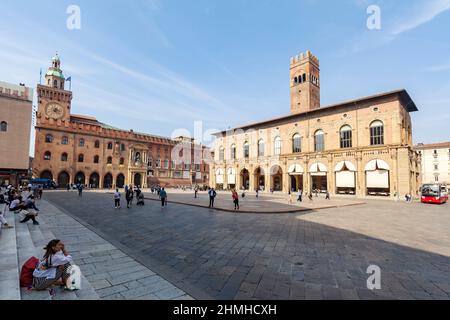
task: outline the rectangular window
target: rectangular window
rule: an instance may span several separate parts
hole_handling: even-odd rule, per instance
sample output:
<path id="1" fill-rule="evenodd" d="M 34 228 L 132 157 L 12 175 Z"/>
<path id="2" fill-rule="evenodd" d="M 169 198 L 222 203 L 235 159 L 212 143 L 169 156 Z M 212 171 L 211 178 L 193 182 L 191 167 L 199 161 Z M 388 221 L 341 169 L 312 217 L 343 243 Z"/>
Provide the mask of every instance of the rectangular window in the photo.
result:
<path id="1" fill-rule="evenodd" d="M 201 171 L 200 170 L 200 164 L 196 164 L 195 167 L 197 172 Z"/>
<path id="2" fill-rule="evenodd" d="M 175 169 L 175 162 L 173 159 L 171 162 L 171 168 L 174 169 Z"/>
<path id="3" fill-rule="evenodd" d="M 244 158 L 248 159 L 249 157 L 249 145 L 247 144 L 245 145 L 244 146 Z"/>
<path id="4" fill-rule="evenodd" d="M 438 166 L 436 163 L 434 166 L 434 170 L 439 170 Z"/>
<path id="5" fill-rule="evenodd" d="M 320 134 L 315 136 L 315 151 L 318 152 L 323 152 L 324 150 L 324 134 Z"/>
<path id="6" fill-rule="evenodd" d="M 161 160 L 156 160 L 156 168 L 160 169 L 161 167 Z"/>
<path id="7" fill-rule="evenodd" d="M 169 160 L 164 160 L 164 169 L 169 169 Z"/>

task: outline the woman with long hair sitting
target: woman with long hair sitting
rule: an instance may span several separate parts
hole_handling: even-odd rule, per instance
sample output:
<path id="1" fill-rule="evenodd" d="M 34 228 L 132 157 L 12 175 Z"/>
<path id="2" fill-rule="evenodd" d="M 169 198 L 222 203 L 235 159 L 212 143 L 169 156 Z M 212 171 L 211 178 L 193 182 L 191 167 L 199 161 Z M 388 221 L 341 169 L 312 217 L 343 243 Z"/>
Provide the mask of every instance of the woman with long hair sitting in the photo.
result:
<path id="1" fill-rule="evenodd" d="M 33 288 L 37 290 L 44 290 L 57 283 L 59 279 L 62 279 L 64 285 L 69 277 L 68 268 L 71 266 L 72 258 L 65 249 L 64 244 L 60 240 L 56 240 L 49 241 L 48 245 L 44 248 L 45 252 L 44 256 L 33 273 Z"/>

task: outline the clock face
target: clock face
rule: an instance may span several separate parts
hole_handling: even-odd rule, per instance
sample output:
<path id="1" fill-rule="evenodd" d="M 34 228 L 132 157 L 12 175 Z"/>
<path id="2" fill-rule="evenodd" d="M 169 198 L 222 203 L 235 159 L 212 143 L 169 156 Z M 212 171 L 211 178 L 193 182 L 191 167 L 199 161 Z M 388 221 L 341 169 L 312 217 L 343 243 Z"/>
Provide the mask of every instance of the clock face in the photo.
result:
<path id="1" fill-rule="evenodd" d="M 54 119 L 62 119 L 64 116 L 64 108 L 60 105 L 56 103 L 52 102 L 51 102 L 47 104 L 45 110 L 47 116 Z"/>

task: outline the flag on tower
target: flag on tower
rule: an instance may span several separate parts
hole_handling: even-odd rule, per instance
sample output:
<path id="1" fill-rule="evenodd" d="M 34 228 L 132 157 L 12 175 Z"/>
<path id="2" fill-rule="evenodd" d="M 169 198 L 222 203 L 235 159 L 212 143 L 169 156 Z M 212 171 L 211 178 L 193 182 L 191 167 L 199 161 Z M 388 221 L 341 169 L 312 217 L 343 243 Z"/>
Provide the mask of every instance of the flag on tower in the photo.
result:
<path id="1" fill-rule="evenodd" d="M 71 76 L 69 77 L 65 80 L 70 82 L 69 90 L 71 91 L 71 82 L 72 80 Z"/>

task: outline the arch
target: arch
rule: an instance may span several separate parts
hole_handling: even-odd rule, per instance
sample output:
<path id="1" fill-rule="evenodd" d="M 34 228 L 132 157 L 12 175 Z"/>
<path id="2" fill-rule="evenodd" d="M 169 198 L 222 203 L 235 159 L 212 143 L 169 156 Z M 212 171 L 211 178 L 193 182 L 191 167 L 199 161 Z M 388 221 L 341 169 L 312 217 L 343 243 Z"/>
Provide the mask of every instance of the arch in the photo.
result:
<path id="1" fill-rule="evenodd" d="M 52 155 L 50 151 L 46 151 L 44 154 L 44 160 L 49 161 L 51 160 L 51 157 Z"/>
<path id="2" fill-rule="evenodd" d="M 0 124 L 0 132 L 7 132 L 8 126 L 7 122 L 6 121 L 2 121 Z"/>
<path id="3" fill-rule="evenodd" d="M 281 155 L 282 142 L 281 137 L 277 136 L 274 140 L 274 155 Z"/>
<path id="4" fill-rule="evenodd" d="M 100 156 L 96 155 L 94 157 L 94 163 L 97 164 L 99 163 L 99 157 Z"/>
<path id="5" fill-rule="evenodd" d="M 59 173 L 57 182 L 59 187 L 61 188 L 65 188 L 69 185 L 70 181 L 70 175 L 65 171 L 61 171 L 63 172 Z"/>
<path id="6" fill-rule="evenodd" d="M 121 156 L 119 164 L 122 165 L 124 165 L 125 161 L 126 160 L 122 157 Z"/>
<path id="7" fill-rule="evenodd" d="M 84 185 L 86 181 L 86 179 L 85 174 L 82 171 L 78 172 L 75 176 L 75 181 L 74 179 L 75 184 L 80 184 Z"/>
<path id="8" fill-rule="evenodd" d="M 303 174 L 304 172 L 304 168 L 299 164 L 292 164 L 289 168 L 288 172 L 290 175 Z"/>
<path id="9" fill-rule="evenodd" d="M 365 171 L 369 171 L 384 170 L 390 170 L 390 168 L 388 164 L 383 160 L 379 159 L 375 159 L 368 162 L 365 167 Z"/>
<path id="10" fill-rule="evenodd" d="M 310 166 L 309 171 L 311 173 L 324 173 L 328 172 L 328 170 L 327 166 L 319 162 L 315 162 L 317 163 L 314 163 Z"/>
<path id="11" fill-rule="evenodd" d="M 264 191 L 265 189 L 265 173 L 263 168 L 261 167 L 257 167 L 254 172 L 255 189 Z"/>
<path id="12" fill-rule="evenodd" d="M 245 190 L 249 190 L 250 188 L 250 175 L 249 171 L 245 168 L 241 170 L 240 175 L 241 185 L 241 189 Z"/>
<path id="13" fill-rule="evenodd" d="M 63 162 L 67 162 L 68 160 L 68 154 L 64 152 L 65 153 L 62 153 L 61 157 L 61 161 Z"/>
<path id="14" fill-rule="evenodd" d="M 84 138 L 80 138 L 79 141 L 79 145 L 80 147 L 84 147 L 85 145 L 85 139 Z"/>
<path id="15" fill-rule="evenodd" d="M 215 173 L 216 179 L 216 185 L 223 185 L 224 183 L 224 170 L 222 168 L 218 168 L 220 169 L 217 169 Z"/>
<path id="16" fill-rule="evenodd" d="M 100 177 L 98 173 L 96 172 L 94 172 L 90 175 L 89 180 L 89 187 L 94 189 L 98 189 L 100 185 Z"/>
<path id="17" fill-rule="evenodd" d="M 45 170 L 41 172 L 40 177 L 42 179 L 46 179 L 53 180 L 53 175 L 51 171 L 49 170 Z"/>
<path id="18" fill-rule="evenodd" d="M 229 187 L 233 189 L 234 188 L 236 187 L 236 170 L 233 168 L 228 168 L 227 171 L 227 182 Z"/>
<path id="19" fill-rule="evenodd" d="M 295 133 L 292 138 L 292 152 L 295 153 L 300 153 L 301 151 L 301 137 L 299 133 Z"/>
<path id="20" fill-rule="evenodd" d="M 108 189 L 112 188 L 113 186 L 113 177 L 111 173 L 107 173 L 104 177 L 103 182 L 103 188 Z"/>
<path id="21" fill-rule="evenodd" d="M 125 176 L 122 173 L 118 174 L 118 175 L 116 179 L 116 187 L 119 188 L 123 188 L 125 185 Z"/>
<path id="22" fill-rule="evenodd" d="M 134 176 L 134 185 L 138 187 L 142 187 L 142 177 L 141 173 L 136 173 Z"/>
<path id="23" fill-rule="evenodd" d="M 78 157 L 78 161 L 79 163 L 83 163 L 84 161 L 84 154 L 79 154 Z"/>
<path id="24" fill-rule="evenodd" d="M 96 148 L 100 148 L 100 141 L 98 140 L 96 140 L 94 144 L 95 149 Z"/>
<path id="25" fill-rule="evenodd" d="M 336 193 L 339 194 L 356 194 L 356 166 L 352 162 L 348 161 L 342 161 L 337 163 L 334 169 L 335 173 L 335 177 Z"/>
<path id="26" fill-rule="evenodd" d="M 288 168 L 288 172 L 290 179 L 290 190 L 294 192 L 298 191 L 299 189 L 303 190 L 304 174 L 304 169 L 302 165 L 298 164 L 293 164 Z"/>
<path id="27" fill-rule="evenodd" d="M 67 136 L 63 136 L 61 140 L 61 144 L 64 145 L 68 145 L 69 141 L 69 138 Z"/>
<path id="28" fill-rule="evenodd" d="M 309 169 L 309 173 L 311 178 L 311 191 L 315 190 L 319 192 L 327 192 L 328 188 L 328 178 L 327 174 L 328 170 L 327 166 L 319 162 L 316 162 L 311 165 Z"/>
<path id="29" fill-rule="evenodd" d="M 47 134 L 45 138 L 45 142 L 48 143 L 52 143 L 53 141 L 53 135 L 49 134 Z"/>
<path id="30" fill-rule="evenodd" d="M 112 150 L 113 148 L 113 143 L 111 142 L 109 142 L 107 148 L 109 149 L 107 150 Z"/>
<path id="31" fill-rule="evenodd" d="M 273 165 L 270 170 L 271 180 L 271 191 L 282 191 L 283 187 L 283 172 L 282 168 L 278 165 Z"/>
<path id="32" fill-rule="evenodd" d="M 107 159 L 107 164 L 112 164 L 113 158 L 110 156 L 108 156 Z"/>

